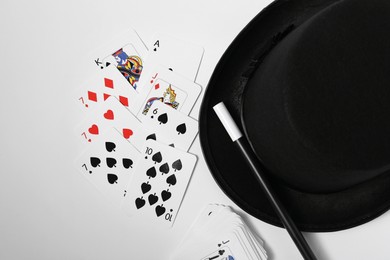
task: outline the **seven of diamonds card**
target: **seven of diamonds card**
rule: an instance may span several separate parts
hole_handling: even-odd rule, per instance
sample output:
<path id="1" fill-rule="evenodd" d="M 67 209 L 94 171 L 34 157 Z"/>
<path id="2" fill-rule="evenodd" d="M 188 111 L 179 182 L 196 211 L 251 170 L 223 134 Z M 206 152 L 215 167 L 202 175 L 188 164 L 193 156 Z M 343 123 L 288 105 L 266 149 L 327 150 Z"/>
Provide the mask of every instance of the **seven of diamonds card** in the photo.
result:
<path id="1" fill-rule="evenodd" d="M 81 110 L 90 109 L 96 106 L 98 106 L 108 98 L 108 97 L 113 96 L 117 98 L 121 102 L 123 106 L 127 107 L 131 110 L 135 101 L 137 97 L 137 93 L 133 88 L 129 88 L 126 79 L 119 73 L 117 73 L 117 69 L 113 67 L 108 67 L 101 71 L 97 71 L 92 77 L 81 85 L 77 90 L 75 97 L 77 103 Z"/>
<path id="2" fill-rule="evenodd" d="M 141 159 L 138 163 L 134 177 L 127 188 L 127 193 L 123 201 L 122 207 L 128 215 L 141 214 L 143 217 L 152 218 L 154 223 L 159 223 L 168 227 L 173 225 L 175 219 L 188 184 L 197 160 L 196 156 L 157 142 L 153 140 L 147 140 L 141 155 Z"/>
<path id="3" fill-rule="evenodd" d="M 122 199 L 126 193 L 126 187 L 135 173 L 134 169 L 139 160 L 140 153 L 113 128 L 108 131 L 98 140 L 89 147 L 76 161 L 76 166 L 84 177 L 85 177 L 92 183 L 115 204 L 120 205 Z"/>

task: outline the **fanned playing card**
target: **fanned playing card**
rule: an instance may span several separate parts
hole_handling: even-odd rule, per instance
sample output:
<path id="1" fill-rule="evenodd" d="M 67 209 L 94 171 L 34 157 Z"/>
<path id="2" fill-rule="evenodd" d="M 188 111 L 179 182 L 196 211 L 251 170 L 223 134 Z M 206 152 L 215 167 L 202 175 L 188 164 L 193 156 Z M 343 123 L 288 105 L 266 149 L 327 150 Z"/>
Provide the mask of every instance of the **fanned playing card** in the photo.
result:
<path id="1" fill-rule="evenodd" d="M 137 168 L 134 178 L 127 189 L 129 192 L 126 196 L 123 202 L 122 207 L 128 215 L 140 214 L 144 219 L 148 219 L 153 223 L 169 227 L 173 225 L 175 219 L 195 165 L 197 159 L 196 156 L 162 144 L 152 140 L 148 140 L 145 144 L 142 156 Z"/>
<path id="2" fill-rule="evenodd" d="M 140 97 L 137 101 L 138 102 L 135 106 L 140 108 L 137 114 L 138 119 L 146 115 L 154 102 L 161 102 L 187 115 L 190 113 L 195 103 L 201 92 L 201 86 L 161 66 L 149 66 L 144 72 L 140 80 L 140 84 L 148 90 L 144 97 Z"/>
<path id="3" fill-rule="evenodd" d="M 109 67 L 101 71 L 98 71 L 78 88 L 74 97 L 76 102 L 81 110 L 90 109 L 97 106 L 111 96 L 116 97 L 122 104 L 122 105 L 131 109 L 134 105 L 137 95 L 136 91 L 132 88 L 128 88 L 128 83 L 122 75 L 117 73 L 116 68 L 112 67 Z"/>
<path id="4" fill-rule="evenodd" d="M 93 108 L 83 121 L 76 127 L 76 134 L 81 137 L 81 140 L 86 143 L 92 143 L 100 139 L 101 135 L 103 135 L 113 127 L 122 135 L 124 139 L 128 140 L 136 149 L 140 151 L 148 137 L 148 133 L 137 118 L 121 104 L 119 100 L 114 97 L 110 97 L 98 106 Z M 153 139 L 157 139 L 156 135 Z"/>
<path id="5" fill-rule="evenodd" d="M 127 192 L 126 187 L 131 180 L 135 173 L 135 168 L 140 158 L 140 153 L 113 128 L 111 128 L 97 141 L 86 150 L 76 161 L 76 166 L 82 175 L 95 185 L 97 189 L 109 198 L 115 204 L 120 205 L 123 198 Z"/>
<path id="6" fill-rule="evenodd" d="M 151 58 L 155 59 L 159 63 L 170 69 L 172 71 L 190 80 L 191 81 L 195 81 L 199 68 L 203 55 L 204 51 L 203 47 L 197 45 L 192 43 L 181 40 L 167 34 L 157 33 L 152 38 L 151 42 L 149 46 L 150 54 Z"/>
<path id="7" fill-rule="evenodd" d="M 263 247 L 263 242 L 256 238 L 243 221 L 240 216 L 233 212 L 231 208 L 227 206 L 215 204 L 211 204 L 206 206 L 196 219 L 182 241 L 177 247 L 177 249 L 170 258 L 172 260 L 184 259 L 193 260 L 228 260 L 240 259 L 259 260 L 263 260 L 267 259 L 267 254 Z"/>
<path id="8" fill-rule="evenodd" d="M 150 130 L 163 136 L 168 139 L 165 143 L 171 144 L 175 147 L 186 151 L 189 149 L 197 134 L 198 130 L 198 122 L 190 117 L 168 106 L 161 102 L 154 102 L 151 106 L 148 113 L 145 117 L 141 117 L 143 125 L 149 128 Z"/>
<path id="9" fill-rule="evenodd" d="M 131 29 L 121 33 L 121 34 L 117 36 L 108 43 L 102 46 L 93 53 L 93 61 L 97 68 L 102 69 L 111 66 L 116 67 L 119 73 L 123 75 L 130 86 L 138 91 L 138 81 L 143 69 L 145 59 L 148 53 L 147 48 L 135 30 Z"/>

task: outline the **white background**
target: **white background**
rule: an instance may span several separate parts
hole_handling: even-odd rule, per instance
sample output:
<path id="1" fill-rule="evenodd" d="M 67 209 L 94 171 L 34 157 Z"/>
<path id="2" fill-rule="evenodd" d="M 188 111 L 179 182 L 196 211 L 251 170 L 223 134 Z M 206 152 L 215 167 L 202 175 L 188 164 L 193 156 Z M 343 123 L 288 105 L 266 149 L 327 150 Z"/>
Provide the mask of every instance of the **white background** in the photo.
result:
<path id="1" fill-rule="evenodd" d="M 86 60 L 86 53 L 111 37 L 131 27 L 135 28 L 146 43 L 154 32 L 166 32 L 184 40 L 191 41 L 205 47 L 205 55 L 196 81 L 205 88 L 216 64 L 229 44 L 239 32 L 270 1 L 219 1 L 209 0 L 187 1 L 75 1 L 18 1 L 1 0 L 0 5 L 0 76 L 1 93 L 0 98 L 0 256 L 0 260 L 25 259 L 95 259 L 167 259 L 200 210 L 208 203 L 221 203 L 231 205 L 266 242 L 266 248 L 271 260 L 302 259 L 285 230 L 266 224 L 244 213 L 224 195 L 213 179 L 202 156 L 198 137 L 190 151 L 200 157 L 174 227 L 169 230 L 150 229 L 148 223 L 135 218 L 128 218 L 121 211 L 110 204 L 73 166 L 73 162 L 80 152 L 78 142 L 72 130 L 77 122 L 71 102 L 72 91 L 87 77 L 90 70 Z M 329 233 L 304 234 L 319 259 L 389 259 L 390 223 L 390 214 L 386 213 L 370 223 L 345 231 Z M 200 101 L 191 115 L 197 118 Z"/>

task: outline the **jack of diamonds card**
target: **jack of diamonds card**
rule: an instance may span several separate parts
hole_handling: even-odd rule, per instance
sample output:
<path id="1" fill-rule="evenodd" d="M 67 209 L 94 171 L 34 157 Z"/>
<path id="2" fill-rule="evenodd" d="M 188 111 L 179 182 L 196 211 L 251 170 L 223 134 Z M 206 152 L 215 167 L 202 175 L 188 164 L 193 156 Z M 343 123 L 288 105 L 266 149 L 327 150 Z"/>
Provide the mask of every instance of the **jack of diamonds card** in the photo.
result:
<path id="1" fill-rule="evenodd" d="M 152 223 L 157 223 L 163 226 L 170 227 L 173 225 L 175 219 L 189 182 L 197 160 L 196 156 L 179 150 L 152 140 L 148 140 L 145 144 L 141 158 L 136 169 L 136 174 L 127 189 L 128 193 L 123 201 L 122 207 L 127 214 L 131 216 L 137 214 L 149 219 L 151 219 Z"/>
<path id="2" fill-rule="evenodd" d="M 154 102 L 161 102 L 187 115 L 190 113 L 194 105 L 202 90 L 201 86 L 187 79 L 182 77 L 166 68 L 160 65 L 151 65 L 146 68 L 141 77 L 139 82 L 148 92 L 139 95 L 139 99 L 137 99 L 135 107 L 139 108 L 137 115 L 138 118 L 145 116 Z"/>
<path id="3" fill-rule="evenodd" d="M 134 170 L 140 158 L 140 153 L 113 128 L 112 128 L 107 132 L 101 138 L 87 149 L 76 161 L 76 166 L 81 174 L 91 182 L 100 191 L 109 198 L 109 200 L 115 203 L 119 206 L 123 198 L 127 192 L 126 187 L 131 180 L 135 172 Z"/>

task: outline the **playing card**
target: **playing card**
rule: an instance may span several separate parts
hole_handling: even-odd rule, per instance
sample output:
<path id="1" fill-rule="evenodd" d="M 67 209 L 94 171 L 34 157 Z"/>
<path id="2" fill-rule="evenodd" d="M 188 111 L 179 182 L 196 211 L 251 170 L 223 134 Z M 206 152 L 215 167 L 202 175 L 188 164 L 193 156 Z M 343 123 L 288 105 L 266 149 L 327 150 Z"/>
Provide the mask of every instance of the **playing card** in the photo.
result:
<path id="1" fill-rule="evenodd" d="M 204 258 L 201 259 L 204 260 L 233 260 L 238 259 L 234 257 L 232 252 L 229 247 L 225 246 L 223 247 L 222 247 L 213 252 Z"/>
<path id="2" fill-rule="evenodd" d="M 151 132 L 147 132 L 140 121 L 129 111 L 121 104 L 119 100 L 114 97 L 109 97 L 97 107 L 87 112 L 89 112 L 84 120 L 77 126 L 75 131 L 78 136 L 80 136 L 82 141 L 86 143 L 92 143 L 100 139 L 101 135 L 103 135 L 113 127 L 140 152 L 146 140 Z M 153 139 L 157 139 L 156 134 Z"/>
<path id="3" fill-rule="evenodd" d="M 127 82 L 124 77 L 117 73 L 116 68 L 112 67 L 108 67 L 102 71 L 98 71 L 78 88 L 74 96 L 76 102 L 81 110 L 90 109 L 96 106 L 105 101 L 108 97 L 113 96 L 117 98 L 122 104 L 122 105 L 127 107 L 131 110 L 135 101 L 137 94 L 133 88 L 129 88 Z"/>
<path id="4" fill-rule="evenodd" d="M 143 218 L 151 220 L 151 222 L 168 227 L 172 226 L 174 222 L 182 200 L 191 176 L 197 159 L 196 156 L 162 144 L 152 140 L 147 140 L 143 149 L 143 156 L 136 169 L 136 174 L 133 179 L 128 188 L 129 193 L 125 198 L 122 207 L 128 215 L 140 214 Z"/>
<path id="5" fill-rule="evenodd" d="M 142 72 L 144 64 L 144 60 L 148 52 L 147 48 L 135 30 L 131 29 L 130 30 L 123 32 L 108 43 L 102 46 L 93 53 L 93 62 L 99 69 L 103 69 L 109 66 L 113 66 L 123 75 L 130 86 L 138 91 L 138 81 Z"/>
<path id="6" fill-rule="evenodd" d="M 107 196 L 111 201 L 119 206 L 123 198 L 127 192 L 126 187 L 131 180 L 135 172 L 134 170 L 140 158 L 140 153 L 130 144 L 113 128 L 112 128 L 104 134 L 101 139 L 93 144 L 77 159 L 76 166 L 82 175 L 95 185 L 97 189 Z"/>
<path id="7" fill-rule="evenodd" d="M 140 108 L 136 116 L 139 118 L 147 114 L 152 104 L 157 101 L 161 102 L 187 115 L 190 113 L 201 91 L 201 86 L 176 74 L 169 70 L 161 66 L 154 66 L 146 68 L 140 80 L 139 84 L 149 91 L 145 95 L 144 93 L 145 98 L 139 99 L 140 103 L 135 106 Z"/>
<path id="8" fill-rule="evenodd" d="M 158 33 L 153 36 L 149 49 L 151 58 L 155 59 L 159 63 L 167 67 L 172 71 L 183 76 L 191 81 L 195 81 L 204 52 L 204 49 L 200 46 L 198 46 L 190 42 L 183 41 L 171 36 L 162 33 Z"/>
<path id="9" fill-rule="evenodd" d="M 253 241 L 254 236 L 251 236 L 248 231 L 249 229 L 245 224 L 239 215 L 236 214 L 230 207 L 216 204 L 211 204 L 206 206 L 198 216 L 183 240 L 178 246 L 176 251 L 171 256 L 170 260 L 187 259 L 207 260 L 214 259 L 250 259 L 248 260 L 268 259 L 265 250 L 260 246 L 256 246 L 256 241 Z"/>
<path id="10" fill-rule="evenodd" d="M 148 113 L 146 117 L 141 117 L 143 125 L 147 127 L 152 131 L 156 133 L 160 133 L 166 139 L 165 143 L 171 144 L 175 147 L 187 151 L 190 147 L 197 134 L 198 130 L 198 125 L 197 121 L 186 115 L 185 115 L 169 106 L 166 105 L 161 102 L 154 102 L 151 106 Z"/>

